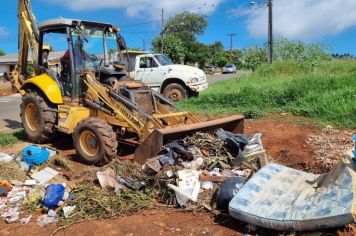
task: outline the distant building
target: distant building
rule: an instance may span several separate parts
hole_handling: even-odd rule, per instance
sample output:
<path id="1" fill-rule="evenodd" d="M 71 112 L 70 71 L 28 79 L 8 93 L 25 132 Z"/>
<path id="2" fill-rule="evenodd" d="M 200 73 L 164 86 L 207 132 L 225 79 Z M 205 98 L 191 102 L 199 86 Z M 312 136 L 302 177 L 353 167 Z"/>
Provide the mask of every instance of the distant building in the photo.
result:
<path id="1" fill-rule="evenodd" d="M 9 55 L 1 56 L 0 57 L 0 80 L 4 80 L 4 73 L 6 72 L 8 74 L 14 69 L 18 62 L 18 54 L 7 54 Z M 63 57 L 64 53 L 63 51 L 58 51 L 60 52 L 50 52 L 49 54 L 49 58 L 48 62 L 49 64 L 49 68 L 53 70 L 56 70 L 56 65 L 61 66 L 60 61 L 61 57 Z"/>

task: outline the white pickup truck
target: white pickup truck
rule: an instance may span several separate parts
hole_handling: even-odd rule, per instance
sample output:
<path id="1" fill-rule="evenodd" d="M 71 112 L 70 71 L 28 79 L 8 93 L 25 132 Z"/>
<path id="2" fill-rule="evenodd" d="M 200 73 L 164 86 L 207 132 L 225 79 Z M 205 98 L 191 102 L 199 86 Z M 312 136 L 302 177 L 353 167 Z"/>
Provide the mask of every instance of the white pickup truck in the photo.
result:
<path id="1" fill-rule="evenodd" d="M 207 77 L 203 71 L 194 67 L 183 65 L 174 64 L 167 56 L 159 54 L 143 54 L 136 57 L 132 64 L 133 68 L 129 75 L 136 80 L 140 80 L 151 88 L 173 101 L 178 101 L 189 97 L 198 95 L 198 93 L 208 88 Z"/>

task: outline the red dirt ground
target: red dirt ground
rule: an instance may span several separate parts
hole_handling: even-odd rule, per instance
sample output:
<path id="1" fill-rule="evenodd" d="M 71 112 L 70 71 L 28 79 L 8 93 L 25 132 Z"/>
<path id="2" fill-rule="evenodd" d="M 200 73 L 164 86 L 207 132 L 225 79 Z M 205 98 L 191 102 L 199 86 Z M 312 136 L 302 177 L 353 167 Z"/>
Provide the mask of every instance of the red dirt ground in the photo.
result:
<path id="1" fill-rule="evenodd" d="M 145 210 L 130 216 L 123 216 L 115 219 L 90 221 L 79 223 L 61 231 L 57 235 L 122 235 L 126 236 L 143 235 L 214 235 L 218 236 L 239 235 L 243 235 L 245 225 L 229 217 L 217 217 L 207 213 L 193 213 L 181 211 L 177 211 L 177 209 L 156 209 L 152 210 Z M 245 123 L 245 132 L 250 135 L 259 132 L 263 132 L 263 144 L 268 153 L 276 162 L 296 168 L 300 169 L 304 169 L 304 163 L 309 162 L 314 162 L 313 156 L 314 150 L 310 147 L 305 142 L 309 135 L 316 135 L 320 133 L 320 130 L 311 125 L 296 125 L 295 122 L 289 122 L 294 118 L 279 116 L 279 118 L 265 118 L 254 121 L 249 119 Z M 60 226 L 51 225 L 44 229 L 38 228 L 35 218 L 27 225 L 10 225 L 0 222 L 0 235 L 49 235 Z M 277 233 L 264 230 L 258 235 L 274 235 Z M 315 172 L 320 172 L 320 166 L 315 165 L 308 170 Z M 71 148 L 65 148 L 64 153 L 72 155 L 75 153 Z M 344 233 L 341 235 L 354 235 L 352 232 L 348 233 Z M 336 230 L 332 230 L 332 235 L 336 234 Z"/>
<path id="2" fill-rule="evenodd" d="M 12 87 L 10 82 L 6 82 L 0 81 L 0 96 L 8 96 L 13 94 Z"/>

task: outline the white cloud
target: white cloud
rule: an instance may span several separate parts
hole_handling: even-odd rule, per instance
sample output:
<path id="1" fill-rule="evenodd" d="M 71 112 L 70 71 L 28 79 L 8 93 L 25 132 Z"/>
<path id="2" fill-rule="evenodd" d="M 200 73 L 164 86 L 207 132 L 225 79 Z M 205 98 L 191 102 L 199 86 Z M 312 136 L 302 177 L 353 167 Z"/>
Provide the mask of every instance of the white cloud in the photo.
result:
<path id="1" fill-rule="evenodd" d="M 277 36 L 284 36 L 293 39 L 308 40 L 324 38 L 325 36 L 336 35 L 353 26 L 356 26 L 356 13 L 355 15 L 356 4 L 356 0 L 274 0 L 273 12 L 274 20 L 274 34 Z M 249 12 L 247 23 L 247 28 L 250 35 L 255 38 L 264 38 L 267 34 L 267 9 L 265 8 L 264 8 Z"/>
<path id="2" fill-rule="evenodd" d="M 169 0 L 161 0 L 157 1 L 153 0 L 128 0 L 124 1 L 118 0 L 52 0 L 46 0 L 49 2 L 68 6 L 71 10 L 80 11 L 114 8 L 121 8 L 126 10 L 126 14 L 130 17 L 144 16 L 146 17 L 148 16 L 153 19 L 160 19 L 161 9 L 164 8 L 165 12 L 165 16 L 171 16 L 178 12 L 181 12 L 185 10 L 203 14 L 208 14 L 214 11 L 216 8 L 223 0 L 209 0 L 204 3 L 196 0 L 181 0 L 177 1 Z"/>

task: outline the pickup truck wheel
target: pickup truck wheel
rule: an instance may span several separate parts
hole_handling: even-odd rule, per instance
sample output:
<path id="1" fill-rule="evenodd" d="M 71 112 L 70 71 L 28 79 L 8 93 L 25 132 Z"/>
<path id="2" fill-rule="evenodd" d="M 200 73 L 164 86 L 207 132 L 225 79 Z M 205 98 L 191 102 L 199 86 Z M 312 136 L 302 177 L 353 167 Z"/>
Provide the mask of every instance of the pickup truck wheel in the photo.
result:
<path id="1" fill-rule="evenodd" d="M 172 83 L 168 85 L 167 85 L 164 90 L 163 92 L 163 96 L 169 99 L 174 102 L 176 102 L 183 99 L 187 99 L 189 97 L 189 93 L 187 89 L 181 85 L 176 83 Z"/>
<path id="2" fill-rule="evenodd" d="M 74 142 L 77 152 L 82 160 L 83 161 L 88 164 L 100 165 L 107 164 L 110 160 L 116 156 L 118 144 L 115 133 L 110 125 L 105 121 L 98 118 L 91 117 L 84 120 L 79 123 L 76 128 L 73 136 Z"/>

